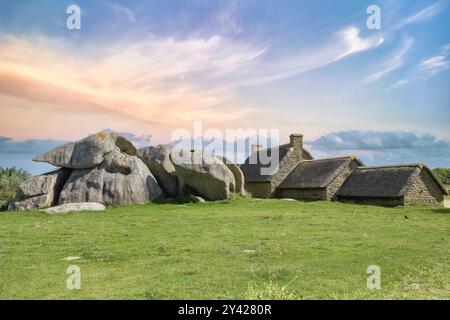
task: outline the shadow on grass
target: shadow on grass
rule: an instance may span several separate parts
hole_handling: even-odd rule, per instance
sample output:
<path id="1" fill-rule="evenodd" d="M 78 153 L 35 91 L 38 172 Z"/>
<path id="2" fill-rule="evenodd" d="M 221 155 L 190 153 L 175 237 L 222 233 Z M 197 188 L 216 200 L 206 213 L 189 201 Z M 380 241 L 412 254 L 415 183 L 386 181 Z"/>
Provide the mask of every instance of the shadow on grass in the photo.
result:
<path id="1" fill-rule="evenodd" d="M 194 203 L 199 202 L 191 195 L 184 195 L 178 196 L 174 198 L 168 198 L 162 195 L 153 200 L 152 202 L 156 204 L 181 204 Z"/>
<path id="2" fill-rule="evenodd" d="M 159 204 L 183 204 L 196 203 L 194 204 L 201 203 L 198 199 L 203 197 L 192 193 L 187 194 L 181 195 L 173 198 L 169 198 L 163 195 L 160 196 L 153 200 L 152 203 Z M 248 199 L 254 199 L 248 196 L 243 196 L 233 193 L 231 193 L 227 199 L 219 200 L 211 200 L 203 199 L 208 203 L 225 204 L 229 203 L 236 202 Z"/>
<path id="3" fill-rule="evenodd" d="M 437 209 L 432 209 L 431 211 L 435 213 L 448 214 L 450 214 L 450 208 L 439 208 Z"/>

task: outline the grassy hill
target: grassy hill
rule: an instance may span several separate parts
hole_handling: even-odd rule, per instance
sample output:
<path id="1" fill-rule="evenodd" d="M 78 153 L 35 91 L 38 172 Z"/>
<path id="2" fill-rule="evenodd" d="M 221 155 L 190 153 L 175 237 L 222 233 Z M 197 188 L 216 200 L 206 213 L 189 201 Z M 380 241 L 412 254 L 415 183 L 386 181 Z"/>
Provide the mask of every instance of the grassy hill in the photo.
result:
<path id="1" fill-rule="evenodd" d="M 167 299 L 180 298 L 233 299 L 237 298 L 250 299 L 381 299 L 450 298 L 450 209 L 418 207 L 408 208 L 390 208 L 321 202 L 291 202 L 278 200 L 233 199 L 226 201 L 198 204 L 157 204 L 111 208 L 101 213 L 73 213 L 62 215 L 50 215 L 34 212 L 0 213 L 0 298 L 40 298 L 51 299 L 108 298 Z M 378 265 L 381 269 L 381 290 L 367 290 L 366 285 L 368 265 Z M 81 268 L 81 290 L 66 289 L 67 267 L 74 264 Z M 77 256 L 79 260 L 65 261 L 68 256 Z"/>

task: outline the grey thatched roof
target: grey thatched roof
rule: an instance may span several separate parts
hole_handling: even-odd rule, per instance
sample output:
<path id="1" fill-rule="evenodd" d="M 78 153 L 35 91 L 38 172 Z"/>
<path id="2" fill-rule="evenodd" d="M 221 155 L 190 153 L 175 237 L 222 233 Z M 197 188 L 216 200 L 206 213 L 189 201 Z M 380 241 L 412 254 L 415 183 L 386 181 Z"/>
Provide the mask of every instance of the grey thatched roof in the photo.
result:
<path id="1" fill-rule="evenodd" d="M 348 157 L 331 158 L 314 160 L 302 161 L 294 168 L 280 185 L 278 188 L 285 189 L 298 189 L 321 188 L 325 188 L 347 167 L 354 161 L 360 166 L 364 165 L 359 159 L 353 156 L 346 156 Z"/>
<path id="2" fill-rule="evenodd" d="M 292 152 L 290 144 L 286 144 L 275 147 L 261 150 L 252 154 L 240 167 L 244 175 L 246 182 L 269 182 L 276 173 L 277 171 L 271 173 L 267 175 L 261 175 L 261 168 L 270 168 L 270 163 L 266 164 L 263 164 L 265 157 L 271 157 L 272 153 L 275 148 L 279 148 L 279 164 L 281 165 L 283 160 Z M 313 159 L 312 155 L 308 151 L 303 148 L 302 157 L 305 159 Z"/>
<path id="3" fill-rule="evenodd" d="M 376 167 L 359 167 L 353 171 L 337 194 L 342 197 L 400 197 L 404 196 L 409 186 L 413 183 L 423 169 L 431 176 L 434 181 L 444 194 L 448 194 L 446 190 L 429 168 L 422 164 L 409 164 L 407 165 L 378 166 Z"/>

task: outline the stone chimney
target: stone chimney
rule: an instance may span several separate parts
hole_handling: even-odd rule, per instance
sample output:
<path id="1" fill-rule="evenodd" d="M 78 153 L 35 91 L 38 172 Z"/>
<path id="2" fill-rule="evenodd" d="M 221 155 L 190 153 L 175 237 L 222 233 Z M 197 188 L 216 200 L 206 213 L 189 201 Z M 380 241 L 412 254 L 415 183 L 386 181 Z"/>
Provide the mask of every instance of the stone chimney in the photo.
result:
<path id="1" fill-rule="evenodd" d="M 294 148 L 295 149 L 302 150 L 303 148 L 303 135 L 298 133 L 296 134 L 291 134 L 290 137 L 290 147 Z"/>
<path id="2" fill-rule="evenodd" d="M 257 152 L 261 150 L 263 146 L 260 144 L 252 144 L 251 146 L 251 150 L 252 154 Z"/>

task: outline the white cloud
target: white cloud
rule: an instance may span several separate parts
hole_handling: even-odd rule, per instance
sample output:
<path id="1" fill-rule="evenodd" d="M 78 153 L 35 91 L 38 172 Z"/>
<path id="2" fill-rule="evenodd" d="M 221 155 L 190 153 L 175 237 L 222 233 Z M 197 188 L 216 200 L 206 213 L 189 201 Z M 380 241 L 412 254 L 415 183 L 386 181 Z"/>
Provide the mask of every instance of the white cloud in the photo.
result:
<path id="1" fill-rule="evenodd" d="M 394 27 L 392 30 L 394 30 L 402 28 L 410 24 L 417 23 L 431 18 L 441 12 L 442 7 L 441 3 L 438 2 L 402 20 L 396 25 Z"/>
<path id="2" fill-rule="evenodd" d="M 224 36 L 214 35 L 207 37 L 178 38 L 149 36 L 136 42 L 117 44 L 113 47 L 103 49 L 95 55 L 83 56 L 72 54 L 74 45 L 63 39 L 56 40 L 42 36 L 29 38 L 5 37 L 0 43 L 0 94 L 21 98 L 11 111 L 26 116 L 25 111 L 39 103 L 45 109 L 52 110 L 52 122 L 59 121 L 55 115 L 55 106 L 59 107 L 60 119 L 68 112 L 81 109 L 91 110 L 91 120 L 102 113 L 108 113 L 109 118 L 115 114 L 117 119 L 107 126 L 119 127 L 120 117 L 125 117 L 146 123 L 164 123 L 178 126 L 198 119 L 212 123 L 223 123 L 243 119 L 253 108 L 240 105 L 234 101 L 233 88 L 242 85 L 253 85 L 292 76 L 330 64 L 355 53 L 371 49 L 381 44 L 384 39 L 377 37 L 361 37 L 358 28 L 343 29 L 322 45 L 304 52 L 274 58 L 267 55 L 269 48 L 262 45 L 237 41 Z M 10 120 L 0 118 L 0 124 Z M 24 85 L 31 89 L 23 90 Z"/>
<path id="3" fill-rule="evenodd" d="M 326 42 L 319 47 L 309 48 L 303 52 L 297 53 L 290 56 L 281 57 L 275 61 L 263 61 L 253 67 L 251 76 L 245 80 L 241 80 L 240 84 L 252 85 L 281 79 L 301 74 L 336 62 L 354 54 L 378 47 L 385 41 L 382 37 L 374 36 L 364 38 L 360 36 L 360 30 L 354 27 L 348 27 L 336 33 Z"/>
<path id="4" fill-rule="evenodd" d="M 417 67 L 420 73 L 424 75 L 426 77 L 430 77 L 438 74 L 443 71 L 447 70 L 450 66 L 450 62 L 448 58 L 448 54 L 444 55 L 440 55 L 431 57 L 421 62 Z"/>
<path id="5" fill-rule="evenodd" d="M 96 115 L 95 110 L 106 112 L 115 112 L 148 122 L 171 123 L 181 123 L 201 119 L 212 122 L 239 119 L 250 110 L 230 102 L 231 95 L 229 91 L 201 81 L 206 78 L 217 78 L 225 74 L 229 74 L 258 58 L 265 51 L 245 44 L 236 43 L 219 36 L 191 39 L 160 38 L 151 36 L 138 42 L 125 44 L 111 48 L 104 48 L 102 52 L 88 57 L 84 56 L 70 55 L 73 45 L 63 40 L 58 41 L 55 47 L 54 40 L 44 37 L 21 39 L 14 37 L 6 37 L 0 44 L 0 94 L 18 97 L 23 100 L 20 111 L 35 106 L 37 102 L 47 104 L 49 109 L 57 105 L 66 112 L 82 107 L 89 107 L 92 111 L 92 117 Z M 24 85 L 30 89 L 24 91 Z"/>
<path id="6" fill-rule="evenodd" d="M 441 48 L 439 54 L 425 59 L 415 66 L 409 77 L 398 81 L 393 85 L 386 90 L 390 90 L 398 88 L 408 84 L 413 83 L 420 81 L 425 81 L 438 74 L 449 69 L 450 67 L 450 43 Z"/>
<path id="7" fill-rule="evenodd" d="M 376 164 L 409 163 L 425 163 L 431 167 L 450 167 L 450 141 L 444 140 L 440 140 L 430 133 L 401 132 L 361 131 L 342 131 L 324 135 L 318 139 L 306 143 L 315 157 L 324 157 L 354 154 L 360 157 L 367 165 Z"/>
<path id="8" fill-rule="evenodd" d="M 387 90 L 392 90 L 402 87 L 406 85 L 410 82 L 410 80 L 404 79 L 400 80 L 398 80 L 398 81 L 394 83 L 395 84 L 391 86 L 386 89 Z"/>
<path id="9" fill-rule="evenodd" d="M 377 72 L 372 74 L 365 79 L 366 82 L 370 82 L 374 81 L 399 68 L 403 65 L 404 61 L 404 57 L 413 44 L 414 40 L 413 38 L 409 38 L 404 41 L 402 46 L 398 52 L 397 52 L 385 62 L 381 65 L 379 67 L 380 70 Z"/>
<path id="10" fill-rule="evenodd" d="M 372 37 L 364 38 L 360 37 L 360 30 L 354 27 L 349 28 L 345 29 L 338 34 L 341 38 L 341 42 L 344 44 L 344 48 L 346 48 L 340 57 L 344 57 L 348 55 L 373 48 L 383 43 L 384 39 L 380 37 Z"/>

